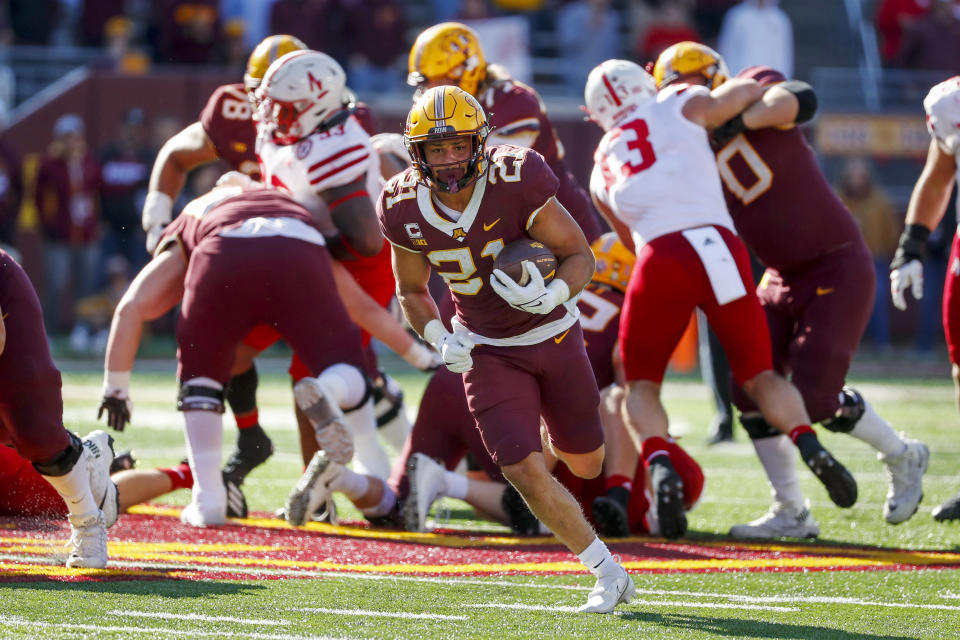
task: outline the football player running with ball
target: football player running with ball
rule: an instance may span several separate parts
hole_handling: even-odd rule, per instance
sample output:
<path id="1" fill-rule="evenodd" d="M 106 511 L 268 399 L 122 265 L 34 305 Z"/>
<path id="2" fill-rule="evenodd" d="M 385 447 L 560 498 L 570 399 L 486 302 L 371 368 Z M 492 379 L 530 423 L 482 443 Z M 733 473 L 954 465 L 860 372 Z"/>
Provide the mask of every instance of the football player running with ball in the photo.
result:
<path id="1" fill-rule="evenodd" d="M 610 59 L 592 70 L 584 92 L 588 114 L 606 132 L 596 151 L 590 193 L 627 246 L 635 249 L 637 260 L 628 288 L 620 331 L 620 347 L 627 379 L 624 417 L 628 427 L 642 439 L 642 456 L 650 469 L 661 531 L 668 538 L 685 533 L 684 487 L 667 454 L 668 422 L 659 394 L 667 363 L 695 308 L 701 307 L 728 354 L 733 376 L 777 430 L 790 436 L 803 458 L 839 506 L 852 507 L 858 495 L 854 478 L 818 441 L 797 389 L 773 370 L 769 331 L 754 289 L 747 250 L 736 234 L 724 200 L 707 133 L 762 97 L 762 88 L 753 80 L 734 80 L 712 92 L 702 87 L 678 84 L 658 93 L 653 77 L 633 62 Z"/>
<path id="2" fill-rule="evenodd" d="M 631 602 L 636 591 L 633 582 L 586 521 L 576 501 L 548 471 L 542 450 L 545 443 L 577 476 L 594 477 L 601 473 L 604 454 L 603 433 L 598 410 L 599 392 L 585 351 L 575 298 L 594 273 L 595 261 L 583 233 L 556 198 L 558 180 L 540 155 L 530 149 L 508 146 L 485 147 L 490 125 L 478 101 L 458 87 L 442 86 L 424 91 L 408 114 L 404 136 L 414 165 L 388 181 L 376 209 L 384 234 L 391 243 L 398 298 L 409 324 L 437 348 L 449 370 L 462 374 L 469 407 L 489 453 L 532 510 L 598 579 L 581 611 L 610 613 L 619 602 Z M 526 237 L 542 242 L 559 260 L 555 276 L 548 285 L 534 265 L 528 265 L 530 281 L 523 287 L 492 267 L 497 253 L 508 243 Z M 457 308 L 451 333 L 445 329 L 427 285 L 432 269 L 445 280 Z M 546 426 L 541 440 L 541 415 Z"/>

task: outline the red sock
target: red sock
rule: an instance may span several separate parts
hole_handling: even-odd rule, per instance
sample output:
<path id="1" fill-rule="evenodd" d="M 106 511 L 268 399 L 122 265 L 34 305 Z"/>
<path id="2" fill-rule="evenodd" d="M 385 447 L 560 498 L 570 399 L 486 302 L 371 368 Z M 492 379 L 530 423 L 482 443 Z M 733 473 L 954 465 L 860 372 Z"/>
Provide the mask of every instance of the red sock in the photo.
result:
<path id="1" fill-rule="evenodd" d="M 181 489 L 192 488 L 193 482 L 192 473 L 188 463 L 185 462 L 173 468 L 158 468 L 157 470 L 162 472 L 170 478 L 172 485 L 172 490 Z"/>
<path id="2" fill-rule="evenodd" d="M 617 487 L 623 487 L 628 491 L 632 491 L 632 482 L 630 477 L 620 474 L 615 474 L 607 477 L 605 490 L 608 491 L 612 488 Z"/>
<path id="3" fill-rule="evenodd" d="M 650 437 L 643 440 L 641 454 L 647 465 L 652 459 L 660 455 L 668 455 L 669 451 L 667 439 L 660 437 Z"/>
<path id="4" fill-rule="evenodd" d="M 816 433 L 815 432 L 810 425 L 802 424 L 792 429 L 789 435 L 793 443 L 796 444 L 799 437 L 804 434 L 808 433 L 816 437 Z"/>
<path id="5" fill-rule="evenodd" d="M 235 416 L 238 429 L 245 429 L 257 425 L 259 417 L 257 408 L 254 408 L 252 411 L 239 416 Z"/>

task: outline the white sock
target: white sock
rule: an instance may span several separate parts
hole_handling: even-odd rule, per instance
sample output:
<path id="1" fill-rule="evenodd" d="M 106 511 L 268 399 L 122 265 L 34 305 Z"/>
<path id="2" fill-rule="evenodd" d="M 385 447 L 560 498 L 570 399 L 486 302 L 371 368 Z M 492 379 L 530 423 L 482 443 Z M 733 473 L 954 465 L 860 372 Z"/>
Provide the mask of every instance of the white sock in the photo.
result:
<path id="1" fill-rule="evenodd" d="M 596 536 L 591 544 L 579 554 L 577 554 L 578 559 L 598 578 L 603 576 L 612 574 L 617 572 L 617 563 L 604 543 Z"/>
<path id="2" fill-rule="evenodd" d="M 785 435 L 776 436 L 751 440 L 766 474 L 775 500 L 787 503 L 802 509 L 804 505 L 804 499 L 796 470 L 796 450 L 789 437 Z"/>
<path id="3" fill-rule="evenodd" d="M 342 363 L 338 363 L 329 367 L 322 372 L 318 378 L 326 391 L 330 392 L 335 402 L 342 408 L 350 408 L 356 406 L 362 399 L 366 391 L 366 381 L 358 369 L 354 366 Z"/>
<path id="4" fill-rule="evenodd" d="M 857 422 L 850 435 L 867 443 L 881 454 L 887 456 L 896 456 L 905 452 L 907 447 L 906 443 L 887 421 L 878 414 L 870 403 L 864 400 L 865 408 L 864 414 Z"/>
<path id="5" fill-rule="evenodd" d="M 193 501 L 204 508 L 218 508 L 220 504 L 226 505 L 226 495 L 221 474 L 222 456 L 222 435 L 223 427 L 221 414 L 211 411 L 184 411 L 187 457 L 194 478 L 193 490 Z"/>
<path id="6" fill-rule="evenodd" d="M 96 512 L 98 508 L 91 491 L 86 456 L 86 448 L 73 467 L 67 474 L 60 476 L 43 476 L 57 491 L 63 498 L 68 508 L 69 514 L 74 517 L 87 516 Z"/>
<path id="7" fill-rule="evenodd" d="M 350 499 L 355 500 L 365 495 L 369 488 L 370 484 L 370 479 L 366 476 L 346 468 L 331 482 L 330 487 L 332 491 L 340 492 Z"/>
<path id="8" fill-rule="evenodd" d="M 451 498 L 460 499 L 465 499 L 467 495 L 469 482 L 467 477 L 458 473 L 451 471 L 444 471 L 444 495 Z"/>
<path id="9" fill-rule="evenodd" d="M 384 480 L 389 476 L 391 468 L 389 458 L 378 439 L 377 428 L 372 399 L 369 399 L 363 406 L 344 415 L 344 420 L 353 433 L 354 443 L 354 451 L 353 464 L 356 471 Z"/>
<path id="10" fill-rule="evenodd" d="M 370 517 L 377 517 L 386 515 L 390 513 L 396 503 L 397 498 L 394 492 L 385 484 L 383 486 L 384 491 L 380 502 L 377 506 L 369 508 L 361 509 L 361 513 L 365 516 Z"/>

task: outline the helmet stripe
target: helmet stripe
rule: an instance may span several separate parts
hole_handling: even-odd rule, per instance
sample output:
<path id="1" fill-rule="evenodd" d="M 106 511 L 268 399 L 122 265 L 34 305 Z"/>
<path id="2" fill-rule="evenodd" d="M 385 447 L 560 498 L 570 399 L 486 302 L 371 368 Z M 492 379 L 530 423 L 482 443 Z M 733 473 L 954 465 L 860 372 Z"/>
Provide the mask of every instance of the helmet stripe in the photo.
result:
<path id="1" fill-rule="evenodd" d="M 622 102 L 617 95 L 615 90 L 608 78 L 605 72 L 602 76 L 603 83 L 613 100 L 616 106 L 618 107 L 622 106 Z"/>
<path id="2" fill-rule="evenodd" d="M 269 52 L 267 58 L 267 66 L 271 65 L 278 57 L 279 49 L 281 42 L 281 37 L 277 37 L 272 40 Z"/>

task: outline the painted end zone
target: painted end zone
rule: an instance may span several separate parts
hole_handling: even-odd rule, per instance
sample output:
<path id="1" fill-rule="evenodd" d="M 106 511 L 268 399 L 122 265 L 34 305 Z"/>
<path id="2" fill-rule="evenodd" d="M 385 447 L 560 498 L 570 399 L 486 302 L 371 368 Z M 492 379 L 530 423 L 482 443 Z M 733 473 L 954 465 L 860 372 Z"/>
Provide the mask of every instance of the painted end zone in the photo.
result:
<path id="1" fill-rule="evenodd" d="M 582 565 L 552 537 L 521 538 L 452 532 L 418 534 L 358 526 L 335 526 L 313 522 L 298 530 L 265 513 L 243 520 L 234 520 L 222 527 L 199 529 L 180 524 L 179 509 L 145 506 L 123 516 L 109 532 L 110 564 L 104 570 L 66 569 L 64 563 L 69 530 L 66 524 L 0 517 L 0 582 L 49 580 L 242 579 L 314 578 L 332 572 L 360 572 L 403 575 L 480 575 L 584 573 Z M 674 541 L 647 537 L 618 540 L 609 544 L 632 573 L 657 572 L 830 571 L 960 569 L 960 553 L 781 543 L 746 543 L 726 540 Z"/>

